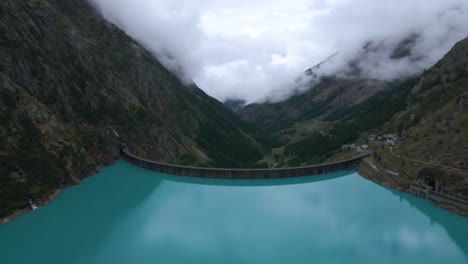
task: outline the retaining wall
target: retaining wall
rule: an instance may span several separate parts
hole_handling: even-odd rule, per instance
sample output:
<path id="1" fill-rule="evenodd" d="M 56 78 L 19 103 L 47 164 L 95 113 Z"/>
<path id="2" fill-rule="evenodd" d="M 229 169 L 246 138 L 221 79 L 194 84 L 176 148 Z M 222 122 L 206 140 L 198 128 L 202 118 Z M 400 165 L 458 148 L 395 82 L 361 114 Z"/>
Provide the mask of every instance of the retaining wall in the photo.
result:
<path id="1" fill-rule="evenodd" d="M 451 197 L 441 194 L 431 191 L 428 198 L 434 201 L 449 204 L 463 209 L 468 210 L 468 204 L 460 200 L 455 199 Z"/>
<path id="2" fill-rule="evenodd" d="M 354 158 L 332 163 L 300 167 L 280 168 L 241 169 L 227 168 L 209 168 L 185 166 L 176 165 L 163 163 L 149 160 L 133 155 L 124 144 L 121 148 L 121 154 L 126 160 L 135 165 L 151 170 L 163 173 L 185 176 L 208 178 L 233 179 L 261 179 L 282 178 L 303 176 L 320 174 L 342 170 L 347 170 L 356 168 L 364 157 L 370 156 L 370 153 L 364 153 Z"/>

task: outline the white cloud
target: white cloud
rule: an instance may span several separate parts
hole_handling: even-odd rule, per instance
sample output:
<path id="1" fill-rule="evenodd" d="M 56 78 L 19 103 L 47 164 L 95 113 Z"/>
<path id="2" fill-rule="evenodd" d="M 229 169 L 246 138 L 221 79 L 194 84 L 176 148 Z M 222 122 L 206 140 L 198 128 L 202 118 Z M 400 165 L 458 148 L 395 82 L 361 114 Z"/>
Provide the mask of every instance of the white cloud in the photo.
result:
<path id="1" fill-rule="evenodd" d="M 250 102 L 272 98 L 278 99 L 292 93 L 294 80 L 305 70 L 337 52 L 338 56 L 320 70 L 322 74 L 334 73 L 347 67 L 349 60 L 360 59 L 356 64 L 368 78 L 390 79 L 419 72 L 435 63 L 459 40 L 468 35 L 468 0 L 396 0 L 392 1 L 378 0 L 271 0 L 267 1 L 257 0 L 183 0 L 179 1 L 161 0 L 91 0 L 106 17 L 148 48 L 169 68 L 183 75 L 185 80 L 193 80 L 209 94 L 221 100 L 231 97 L 243 98 Z M 419 34 L 412 46 L 410 56 L 399 59 L 390 59 L 396 47 L 411 34 Z M 369 40 L 373 49 L 364 54 L 362 48 Z"/>

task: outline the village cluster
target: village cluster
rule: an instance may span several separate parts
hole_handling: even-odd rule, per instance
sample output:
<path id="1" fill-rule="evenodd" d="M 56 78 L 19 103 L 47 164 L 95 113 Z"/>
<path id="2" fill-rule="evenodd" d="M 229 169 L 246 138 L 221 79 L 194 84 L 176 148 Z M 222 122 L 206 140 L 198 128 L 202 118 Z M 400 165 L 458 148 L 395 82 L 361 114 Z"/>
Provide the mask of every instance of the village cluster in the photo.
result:
<path id="1" fill-rule="evenodd" d="M 346 144 L 341 147 L 346 150 L 351 151 L 361 152 L 368 151 L 370 147 L 369 144 L 380 146 L 394 146 L 397 142 L 399 137 L 395 134 L 385 134 L 380 136 L 373 134 L 368 137 L 368 142 L 370 143 L 368 144 L 359 145 L 354 143 L 352 144 Z"/>

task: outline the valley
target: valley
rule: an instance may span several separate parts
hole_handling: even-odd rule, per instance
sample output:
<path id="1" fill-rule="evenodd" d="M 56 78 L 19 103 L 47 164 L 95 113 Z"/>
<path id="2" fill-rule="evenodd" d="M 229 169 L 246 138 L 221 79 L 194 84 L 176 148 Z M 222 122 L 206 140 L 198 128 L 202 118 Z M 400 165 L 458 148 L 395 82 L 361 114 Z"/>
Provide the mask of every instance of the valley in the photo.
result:
<path id="1" fill-rule="evenodd" d="M 294 166 L 338 160 L 356 155 L 363 150 L 353 146 L 365 146 L 365 150 L 373 150 L 373 155 L 361 164 L 360 172 L 363 176 L 388 186 L 408 192 L 410 185 L 420 180 L 428 182 L 435 188 L 434 182 L 438 182 L 439 187 L 454 195 L 468 196 L 468 113 L 467 109 L 468 87 L 468 39 L 464 39 L 455 45 L 450 52 L 435 65 L 420 75 L 405 79 L 384 83 L 367 80 L 345 80 L 334 77 L 326 77 L 308 91 L 297 95 L 283 102 L 247 105 L 237 112 L 243 119 L 257 125 L 259 129 L 271 131 L 278 137 L 281 143 L 266 156 L 258 162 L 268 167 Z M 460 213 L 468 214 L 467 210 L 455 210 Z M 386 135 L 392 135 L 388 145 Z"/>

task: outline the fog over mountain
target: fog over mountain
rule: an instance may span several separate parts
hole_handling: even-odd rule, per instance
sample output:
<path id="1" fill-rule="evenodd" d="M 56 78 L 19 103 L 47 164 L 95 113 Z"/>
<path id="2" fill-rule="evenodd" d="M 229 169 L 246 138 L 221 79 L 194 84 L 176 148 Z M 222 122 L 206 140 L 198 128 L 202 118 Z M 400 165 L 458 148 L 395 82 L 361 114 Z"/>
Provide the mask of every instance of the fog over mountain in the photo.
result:
<path id="1" fill-rule="evenodd" d="M 468 35 L 468 0 L 396 0 L 392 1 L 378 0 L 272 0 L 268 1 L 254 0 L 229 1 L 225 0 L 183 0 L 179 1 L 163 0 L 90 0 L 103 15 L 153 52 L 161 62 L 187 82 L 193 81 L 209 94 L 220 100 L 231 98 L 244 99 L 249 102 L 284 99 L 298 89 L 295 81 L 299 74 L 336 53 L 336 55 L 314 71 L 320 75 L 335 74 L 382 79 L 391 79 L 414 74 L 432 66 L 439 59 L 458 41 Z"/>

